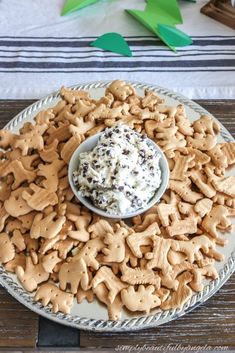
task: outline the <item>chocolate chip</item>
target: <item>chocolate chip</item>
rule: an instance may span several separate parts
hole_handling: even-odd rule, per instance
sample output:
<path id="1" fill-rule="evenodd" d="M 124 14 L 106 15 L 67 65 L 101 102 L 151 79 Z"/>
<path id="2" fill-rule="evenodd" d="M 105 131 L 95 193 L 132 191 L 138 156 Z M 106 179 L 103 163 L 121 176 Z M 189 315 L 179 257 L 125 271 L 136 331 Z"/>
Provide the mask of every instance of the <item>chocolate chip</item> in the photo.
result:
<path id="1" fill-rule="evenodd" d="M 118 189 L 119 191 L 123 191 L 124 190 L 124 186 L 119 186 Z"/>
<path id="2" fill-rule="evenodd" d="M 122 153 L 124 155 L 129 155 L 130 151 L 126 149 L 124 149 Z"/>

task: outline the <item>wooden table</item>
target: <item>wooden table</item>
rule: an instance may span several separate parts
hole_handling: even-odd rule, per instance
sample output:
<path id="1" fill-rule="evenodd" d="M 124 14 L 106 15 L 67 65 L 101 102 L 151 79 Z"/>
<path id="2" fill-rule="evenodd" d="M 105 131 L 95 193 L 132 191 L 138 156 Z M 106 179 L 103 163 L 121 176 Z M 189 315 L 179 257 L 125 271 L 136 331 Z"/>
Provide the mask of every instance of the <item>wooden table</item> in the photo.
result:
<path id="1" fill-rule="evenodd" d="M 146 345 L 156 351 L 160 351 L 160 345 L 164 350 L 172 351 L 173 347 L 178 351 L 183 347 L 188 347 L 191 351 L 195 351 L 195 346 L 200 346 L 202 351 L 208 351 L 210 346 L 215 348 L 219 351 L 235 351 L 235 274 L 233 274 L 227 283 L 220 289 L 218 293 L 208 300 L 206 304 L 199 307 L 192 312 L 174 322 L 155 328 L 132 333 L 96 333 L 81 331 L 56 324 L 41 317 L 35 314 L 20 304 L 7 293 L 4 288 L 0 287 L 0 347 L 5 350 L 4 348 L 11 348 L 18 351 L 22 348 L 50 347 L 50 351 L 54 350 L 59 347 L 67 347 L 68 350 L 74 350 L 89 348 L 117 348 L 121 345 L 132 345 L 136 352 L 138 347 Z M 220 120 L 229 131 L 235 136 L 235 100 L 224 101 L 226 100 L 207 101 L 203 100 L 198 102 Z M 7 101 L 0 101 L 0 123 L 2 127 L 19 112 L 34 101 L 22 100 L 13 101 L 9 100 Z M 128 351 L 128 347 L 122 347 Z"/>

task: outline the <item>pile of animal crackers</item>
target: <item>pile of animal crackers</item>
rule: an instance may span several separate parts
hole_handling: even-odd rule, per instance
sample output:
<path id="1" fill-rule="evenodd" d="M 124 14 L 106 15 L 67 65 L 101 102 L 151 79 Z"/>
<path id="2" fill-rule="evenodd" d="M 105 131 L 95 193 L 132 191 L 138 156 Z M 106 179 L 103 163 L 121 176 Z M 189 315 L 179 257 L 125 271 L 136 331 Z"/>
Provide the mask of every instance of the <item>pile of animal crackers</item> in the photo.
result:
<path id="1" fill-rule="evenodd" d="M 179 308 L 195 293 L 203 289 L 204 278 L 215 279 L 218 275 L 213 263 L 224 259 L 218 248 L 226 244 L 227 240 L 223 233 L 231 232 L 232 226 L 230 217 L 235 215 L 235 176 L 225 177 L 225 170 L 235 163 L 235 143 L 217 143 L 220 126 L 211 117 L 203 116 L 193 122 L 189 120 L 182 105 L 168 107 L 153 91 L 145 91 L 144 97 L 139 97 L 132 86 L 122 81 L 115 81 L 107 89 L 103 97 L 97 100 L 92 99 L 86 91 L 61 88 L 61 99 L 57 105 L 38 114 L 34 119 L 34 123 L 26 122 L 21 128 L 18 135 L 6 130 L 0 130 L 1 161 L 0 166 L 0 261 L 7 271 L 14 272 L 22 286 L 29 292 L 35 292 L 35 300 L 51 306 L 54 312 L 70 313 L 75 298 L 79 304 L 84 300 L 91 302 L 96 298 L 106 305 L 110 319 L 119 320 L 123 306 L 129 311 L 148 314 L 152 309 L 165 310 Z M 164 151 L 169 163 L 170 171 L 169 187 L 159 203 L 143 214 L 133 218 L 131 227 L 122 221 L 101 218 L 78 203 L 68 184 L 68 164 L 74 151 L 84 139 L 114 125 L 119 121 L 154 140 Z"/>

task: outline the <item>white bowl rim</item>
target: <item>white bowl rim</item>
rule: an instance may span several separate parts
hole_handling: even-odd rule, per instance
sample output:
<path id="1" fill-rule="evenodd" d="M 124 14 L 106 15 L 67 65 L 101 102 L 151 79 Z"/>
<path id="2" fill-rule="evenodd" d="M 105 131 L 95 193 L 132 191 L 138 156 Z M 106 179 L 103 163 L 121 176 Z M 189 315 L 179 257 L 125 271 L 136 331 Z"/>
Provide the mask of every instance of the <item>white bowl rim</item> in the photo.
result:
<path id="1" fill-rule="evenodd" d="M 85 145 L 92 144 L 93 141 L 98 141 L 99 137 L 103 134 L 104 131 L 93 135 L 84 140 L 76 149 L 73 153 L 71 157 L 69 162 L 68 173 L 68 177 L 70 186 L 76 198 L 86 207 L 95 213 L 99 215 L 107 218 L 118 219 L 125 219 L 134 217 L 143 213 L 150 209 L 151 207 L 159 201 L 166 190 L 169 182 L 170 174 L 168 163 L 166 157 L 164 153 L 157 143 L 148 137 L 149 142 L 156 148 L 161 157 L 159 162 L 161 171 L 161 178 L 164 173 L 164 180 L 163 177 L 159 187 L 156 191 L 153 197 L 151 198 L 146 207 L 140 208 L 132 212 L 124 214 L 112 214 L 97 207 L 93 203 L 88 201 L 88 199 L 84 197 L 79 193 L 73 180 L 73 172 L 75 171 L 74 166 L 78 157 L 81 152 L 80 151 Z M 166 168 L 163 172 L 162 168 Z M 89 149 L 86 150 L 89 151 Z"/>

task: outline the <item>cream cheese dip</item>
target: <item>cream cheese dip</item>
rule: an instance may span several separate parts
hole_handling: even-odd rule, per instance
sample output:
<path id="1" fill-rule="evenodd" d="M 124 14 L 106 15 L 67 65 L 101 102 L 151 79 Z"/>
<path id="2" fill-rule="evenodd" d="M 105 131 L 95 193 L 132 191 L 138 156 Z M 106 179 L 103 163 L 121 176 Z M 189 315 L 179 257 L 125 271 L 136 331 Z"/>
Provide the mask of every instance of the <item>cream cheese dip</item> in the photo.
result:
<path id="1" fill-rule="evenodd" d="M 100 136 L 97 144 L 93 150 L 79 154 L 78 170 L 73 173 L 73 180 L 82 196 L 90 198 L 96 207 L 102 209 L 111 214 L 123 214 L 133 212 L 146 206 L 161 184 L 161 171 L 159 165 L 160 155 L 148 139 L 146 135 L 141 135 L 123 124 L 119 124 L 111 128 L 106 129 Z"/>

